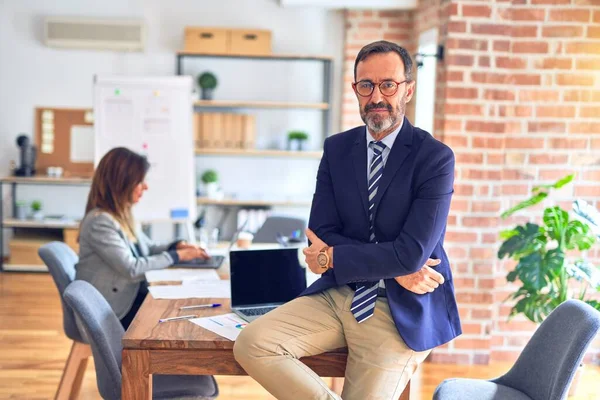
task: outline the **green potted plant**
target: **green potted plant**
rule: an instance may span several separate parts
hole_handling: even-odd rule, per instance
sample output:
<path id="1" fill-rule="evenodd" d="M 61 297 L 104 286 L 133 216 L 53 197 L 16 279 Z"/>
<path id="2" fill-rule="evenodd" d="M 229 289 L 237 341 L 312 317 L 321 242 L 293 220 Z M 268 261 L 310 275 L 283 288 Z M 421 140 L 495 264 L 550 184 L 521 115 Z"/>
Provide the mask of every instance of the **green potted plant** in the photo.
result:
<path id="1" fill-rule="evenodd" d="M 213 96 L 213 92 L 217 85 L 218 81 L 216 77 L 213 73 L 209 72 L 204 72 L 198 76 L 197 80 L 198 84 L 201 89 L 201 100 L 212 100 Z"/>
<path id="2" fill-rule="evenodd" d="M 217 198 L 219 193 L 218 176 L 217 172 L 215 170 L 209 169 L 202 174 L 201 179 L 204 185 L 207 197 L 210 198 Z"/>
<path id="3" fill-rule="evenodd" d="M 303 131 L 290 131 L 288 134 L 288 150 L 293 151 L 301 151 L 305 149 L 305 144 L 309 137 L 307 133 Z"/>
<path id="4" fill-rule="evenodd" d="M 511 310 L 509 319 L 520 313 L 535 323 L 540 323 L 559 305 L 572 297 L 586 302 L 600 311 L 600 302 L 589 297 L 589 293 L 600 291 L 600 270 L 589 262 L 581 253 L 591 248 L 597 238 L 592 229 L 594 223 L 577 210 L 572 216 L 560 206 L 554 205 L 545 208 L 543 212 L 542 224 L 528 222 L 501 233 L 502 243 L 498 252 L 498 259 L 508 258 L 517 262 L 516 267 L 506 275 L 507 281 L 516 283 L 517 291 L 507 298 L 516 302 Z M 573 180 L 574 175 L 569 175 L 552 184 L 533 187 L 533 196 L 506 211 L 500 216 L 504 219 L 523 209 L 539 204 L 548 197 L 550 191 L 564 186 Z M 576 378 L 572 385 L 572 390 L 576 391 Z"/>
<path id="5" fill-rule="evenodd" d="M 36 220 L 40 220 L 43 219 L 42 206 L 42 205 L 41 201 L 37 200 L 36 200 L 31 203 L 31 208 L 32 212 L 31 217 Z"/>

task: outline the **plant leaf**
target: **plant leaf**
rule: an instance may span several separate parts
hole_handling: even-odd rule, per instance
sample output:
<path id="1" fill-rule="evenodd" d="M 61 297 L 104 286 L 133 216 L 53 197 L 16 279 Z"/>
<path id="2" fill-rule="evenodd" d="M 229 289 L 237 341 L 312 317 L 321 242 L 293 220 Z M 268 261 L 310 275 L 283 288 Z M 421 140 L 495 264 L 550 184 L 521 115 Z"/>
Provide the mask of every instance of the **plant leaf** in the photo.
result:
<path id="1" fill-rule="evenodd" d="M 501 218 L 504 219 L 508 217 L 518 211 L 532 206 L 537 204 L 544 200 L 548 196 L 548 192 L 541 192 L 536 194 L 530 198 L 518 204 L 501 214 Z"/>
<path id="2" fill-rule="evenodd" d="M 508 273 L 506 278 L 508 282 L 514 282 L 517 276 L 518 276 L 518 272 L 516 270 L 512 270 L 512 271 Z"/>
<path id="3" fill-rule="evenodd" d="M 541 323 L 545 318 L 556 306 L 552 297 L 547 294 L 533 291 L 523 291 L 519 290 L 521 299 L 520 299 L 511 310 L 511 317 L 517 314 L 522 313 L 530 320 L 536 323 Z"/>
<path id="4" fill-rule="evenodd" d="M 515 230 L 517 234 L 504 241 L 498 251 L 498 257 L 501 259 L 507 256 L 517 259 L 525 255 L 533 253 L 546 246 L 546 237 L 540 231 L 540 227 L 536 224 L 528 223 L 523 226 L 517 226 Z"/>
<path id="5" fill-rule="evenodd" d="M 567 265 L 566 269 L 569 276 L 579 281 L 585 281 L 592 287 L 600 291 L 600 270 L 591 263 L 585 260 L 579 260 L 574 263 Z"/>
<path id="6" fill-rule="evenodd" d="M 558 276 L 563 268 L 565 259 L 565 254 L 560 248 L 556 248 L 548 251 L 545 255 L 543 260 L 545 269 L 551 277 Z"/>
<path id="7" fill-rule="evenodd" d="M 500 232 L 499 236 L 502 240 L 506 240 L 518 234 L 520 232 L 516 229 L 510 229 L 508 230 L 504 230 Z"/>
<path id="8" fill-rule="evenodd" d="M 572 250 L 576 248 L 579 250 L 586 250 L 590 248 L 594 243 L 596 239 L 590 229 L 588 225 L 578 220 L 571 220 L 568 224 L 566 228 L 565 237 L 565 245 L 567 249 Z"/>
<path id="9" fill-rule="evenodd" d="M 561 244 L 562 237 L 565 230 L 569 221 L 569 217 L 567 212 L 562 209 L 558 206 L 546 208 L 544 211 L 543 221 L 547 227 L 548 236 L 552 239 L 559 241 Z"/>
<path id="10" fill-rule="evenodd" d="M 521 258 L 515 270 L 517 271 L 519 279 L 522 281 L 524 286 L 538 291 L 545 287 L 548 282 L 546 270 L 544 263 L 544 260 L 540 252 L 536 252 Z"/>
<path id="11" fill-rule="evenodd" d="M 544 185 L 540 185 L 536 186 L 532 189 L 533 193 L 535 193 L 543 189 L 559 189 L 571 182 L 574 178 L 574 174 L 570 174 L 560 179 L 554 183 L 552 184 Z"/>

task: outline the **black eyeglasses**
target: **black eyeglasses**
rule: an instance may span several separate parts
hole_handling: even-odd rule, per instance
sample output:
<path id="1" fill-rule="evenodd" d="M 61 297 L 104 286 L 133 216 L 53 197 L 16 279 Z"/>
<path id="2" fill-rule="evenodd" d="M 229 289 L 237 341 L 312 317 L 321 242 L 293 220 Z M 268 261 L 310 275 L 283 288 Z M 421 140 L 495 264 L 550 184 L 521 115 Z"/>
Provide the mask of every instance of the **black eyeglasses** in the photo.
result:
<path id="1" fill-rule="evenodd" d="M 378 86 L 380 91 L 383 96 L 393 96 L 398 90 L 400 84 L 410 82 L 410 80 L 406 80 L 398 82 L 391 80 L 385 80 L 377 84 L 374 83 L 368 80 L 364 80 L 357 82 L 353 83 L 352 85 L 355 90 L 360 96 L 365 97 L 371 96 L 373 92 L 376 85 Z"/>

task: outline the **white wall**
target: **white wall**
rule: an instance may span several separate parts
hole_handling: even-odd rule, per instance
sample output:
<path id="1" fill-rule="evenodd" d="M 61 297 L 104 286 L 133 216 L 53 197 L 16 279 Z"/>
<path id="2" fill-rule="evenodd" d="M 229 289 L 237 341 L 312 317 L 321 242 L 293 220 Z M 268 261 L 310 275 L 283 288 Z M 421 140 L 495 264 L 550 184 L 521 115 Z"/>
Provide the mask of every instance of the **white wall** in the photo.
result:
<path id="1" fill-rule="evenodd" d="M 92 76 L 98 73 L 133 75 L 170 75 L 175 73 L 175 53 L 183 47 L 183 30 L 186 25 L 261 28 L 273 31 L 273 53 L 321 54 L 334 56 L 332 134 L 338 131 L 344 29 L 342 12 L 319 9 L 282 8 L 277 0 L 228 0 L 210 1 L 188 0 L 147 0 L 121 1 L 62 0 L 57 2 L 37 0 L 0 0 L 0 175 L 7 175 L 10 160 L 18 160 L 15 138 L 22 132 L 33 136 L 34 108 L 38 106 L 92 107 Z M 229 158 L 203 157 L 197 159 L 197 171 L 215 167 L 221 172 L 225 189 L 240 195 L 285 196 L 281 192 L 286 189 L 287 195 L 311 198 L 318 160 L 294 160 L 286 165 L 282 159 Z M 48 15 L 102 17 L 144 18 L 148 27 L 147 49 L 142 53 L 55 49 L 45 47 L 42 41 L 43 18 Z M 235 95 L 241 99 L 266 99 L 306 101 L 320 101 L 320 77 L 313 66 L 279 66 L 276 74 L 272 67 L 258 68 L 253 64 L 240 64 L 239 72 L 230 66 L 220 91 L 217 87 L 216 98 Z M 282 144 L 280 137 L 288 129 L 317 129 L 321 126 L 317 113 L 262 110 L 258 113 L 259 127 L 263 132 L 259 144 L 263 147 L 275 147 Z M 47 213 L 63 213 L 74 216 L 82 215 L 87 192 L 86 188 L 21 187 L 18 197 L 27 200 L 42 198 Z M 194 61 L 184 72 L 220 67 L 214 64 L 204 64 Z M 229 83 L 237 71 L 241 77 L 236 88 Z M 311 147 L 318 148 L 322 138 L 312 138 Z M 4 196 L 7 201 L 8 189 L 5 185 Z M 306 216 L 308 210 L 295 210 Z M 10 210 L 6 201 L 4 211 Z"/>

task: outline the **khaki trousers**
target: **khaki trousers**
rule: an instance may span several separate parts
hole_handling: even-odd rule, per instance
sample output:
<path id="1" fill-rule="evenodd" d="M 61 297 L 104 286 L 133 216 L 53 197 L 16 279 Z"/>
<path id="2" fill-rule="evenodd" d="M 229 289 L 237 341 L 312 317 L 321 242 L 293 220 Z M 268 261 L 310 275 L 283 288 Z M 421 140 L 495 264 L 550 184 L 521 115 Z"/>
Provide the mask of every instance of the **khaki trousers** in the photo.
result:
<path id="1" fill-rule="evenodd" d="M 387 298 L 379 297 L 372 317 L 359 325 L 349 309 L 354 293 L 350 287 L 342 286 L 309 296 L 299 297 L 272 311 L 247 325 L 235 342 L 234 351 L 235 358 L 247 373 L 279 400 L 341 399 L 331 391 L 322 379 L 297 359 L 306 356 L 315 355 L 347 346 L 349 351 L 342 400 L 394 400 L 398 399 L 414 372 L 430 351 L 416 352 L 408 348 L 400 336 L 390 314 Z"/>

